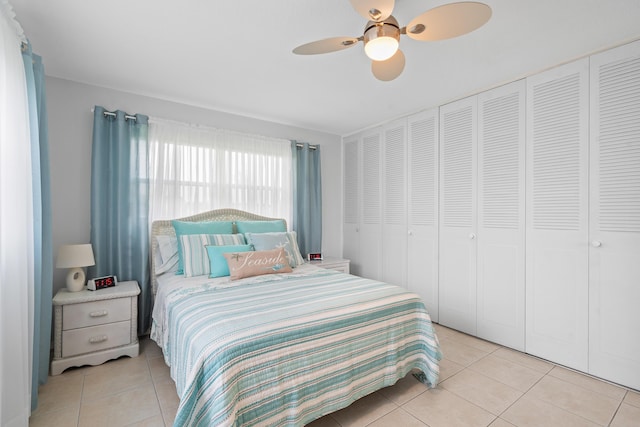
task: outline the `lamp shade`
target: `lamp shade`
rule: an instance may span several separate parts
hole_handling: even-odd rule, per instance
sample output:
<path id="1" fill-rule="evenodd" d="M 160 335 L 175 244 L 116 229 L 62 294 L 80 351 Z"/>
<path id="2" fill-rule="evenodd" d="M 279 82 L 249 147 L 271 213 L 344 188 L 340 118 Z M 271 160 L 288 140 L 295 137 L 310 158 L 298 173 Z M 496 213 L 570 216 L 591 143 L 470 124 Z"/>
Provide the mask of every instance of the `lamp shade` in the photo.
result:
<path id="1" fill-rule="evenodd" d="M 81 291 L 85 285 L 86 275 L 83 267 L 95 265 L 95 261 L 91 244 L 80 244 L 76 245 L 64 245 L 59 249 L 56 264 L 56 268 L 68 268 L 70 269 L 67 275 L 66 282 L 67 289 L 71 292 Z"/>
<path id="2" fill-rule="evenodd" d="M 64 245 L 59 248 L 56 264 L 56 268 L 68 268 L 92 266 L 95 265 L 95 261 L 91 244 L 78 244 L 74 245 Z"/>

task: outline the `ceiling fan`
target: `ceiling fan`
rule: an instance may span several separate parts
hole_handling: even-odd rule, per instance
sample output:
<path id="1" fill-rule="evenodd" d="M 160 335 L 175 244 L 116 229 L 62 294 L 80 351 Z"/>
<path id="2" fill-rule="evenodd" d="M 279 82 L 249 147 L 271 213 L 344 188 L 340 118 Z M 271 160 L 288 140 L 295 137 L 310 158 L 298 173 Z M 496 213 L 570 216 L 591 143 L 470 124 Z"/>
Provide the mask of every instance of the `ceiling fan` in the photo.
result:
<path id="1" fill-rule="evenodd" d="M 399 48 L 400 36 L 404 34 L 417 41 L 434 41 L 452 38 L 468 33 L 484 25 L 491 16 L 491 9 L 488 5 L 478 2 L 460 2 L 447 4 L 430 9 L 411 20 L 407 26 L 401 27 L 393 16 L 394 0 L 349 0 L 354 9 L 365 18 L 369 20 L 365 26 L 363 35 L 359 37 L 333 37 L 304 44 L 293 49 L 294 54 L 304 55 L 321 54 L 342 50 L 353 46 L 361 40 L 364 44 L 365 53 L 372 61 L 372 73 L 378 79 L 384 81 L 393 80 L 401 74 L 405 65 L 405 56 Z"/>

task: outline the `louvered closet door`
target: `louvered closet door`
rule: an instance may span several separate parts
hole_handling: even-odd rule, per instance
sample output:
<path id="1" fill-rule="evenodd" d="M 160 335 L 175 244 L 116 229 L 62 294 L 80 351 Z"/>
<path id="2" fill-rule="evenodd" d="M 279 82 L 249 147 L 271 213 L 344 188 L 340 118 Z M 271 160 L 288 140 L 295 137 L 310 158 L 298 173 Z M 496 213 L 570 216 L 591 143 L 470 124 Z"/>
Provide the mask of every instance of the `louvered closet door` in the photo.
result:
<path id="1" fill-rule="evenodd" d="M 350 266 L 351 273 L 356 275 L 360 274 L 361 264 L 359 251 L 360 247 L 359 219 L 360 191 L 359 187 L 360 165 L 360 143 L 358 137 L 350 137 L 344 140 L 344 170 L 343 174 L 344 178 L 344 205 L 343 210 L 344 214 L 343 225 L 343 256 L 351 261 Z"/>
<path id="2" fill-rule="evenodd" d="M 588 58 L 527 78 L 526 235 L 526 348 L 527 352 L 582 371 L 587 371 L 588 325 L 588 248 L 587 244 L 588 188 Z"/>
<path id="3" fill-rule="evenodd" d="M 396 285 L 406 287 L 407 251 L 407 211 L 406 194 L 407 190 L 406 177 L 406 118 L 384 126 L 383 196 L 382 255 L 382 281 Z"/>
<path id="4" fill-rule="evenodd" d="M 640 390 L 640 41 L 591 57 L 591 121 L 590 262 L 590 288 L 589 373 L 635 388 Z"/>
<path id="5" fill-rule="evenodd" d="M 438 296 L 438 148 L 438 110 L 434 109 L 408 118 L 408 232 L 407 277 L 408 289 L 419 294 L 422 298 L 433 321 L 439 322 Z"/>
<path id="6" fill-rule="evenodd" d="M 477 97 L 472 97 L 440 107 L 440 240 L 439 263 L 439 320 L 442 324 L 476 336 L 476 214 L 477 174 Z"/>
<path id="7" fill-rule="evenodd" d="M 378 128 L 364 134 L 362 140 L 362 161 L 361 166 L 362 172 L 361 179 L 362 185 L 360 243 L 361 276 L 376 280 L 381 280 L 381 256 L 382 250 L 381 241 L 381 218 L 382 214 L 381 205 L 381 156 L 382 130 Z"/>
<path id="8" fill-rule="evenodd" d="M 525 334 L 525 251 L 524 200 L 525 178 L 525 81 L 522 80 L 478 95 L 478 196 L 477 333 L 479 337 L 523 351 Z"/>

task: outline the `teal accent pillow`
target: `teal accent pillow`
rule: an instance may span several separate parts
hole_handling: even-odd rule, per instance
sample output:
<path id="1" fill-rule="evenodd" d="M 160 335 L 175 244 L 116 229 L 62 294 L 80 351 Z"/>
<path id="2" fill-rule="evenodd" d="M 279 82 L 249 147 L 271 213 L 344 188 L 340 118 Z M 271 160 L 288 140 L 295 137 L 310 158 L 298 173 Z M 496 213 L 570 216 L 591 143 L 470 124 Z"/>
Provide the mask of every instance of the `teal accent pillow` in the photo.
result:
<path id="1" fill-rule="evenodd" d="M 229 221 L 190 222 L 174 220 L 172 220 L 172 224 L 176 233 L 178 248 L 178 268 L 175 274 L 184 274 L 184 260 L 183 250 L 180 237 L 183 235 L 204 234 L 233 234 L 233 222 Z"/>
<path id="2" fill-rule="evenodd" d="M 289 265 L 293 268 L 304 263 L 304 259 L 301 256 L 297 242 L 297 235 L 295 231 L 289 232 L 278 232 L 256 233 L 245 233 L 247 244 L 253 245 L 256 251 L 270 250 L 277 248 L 283 248 Z"/>
<path id="3" fill-rule="evenodd" d="M 210 266 L 210 273 L 209 277 L 212 278 L 221 277 L 230 275 L 230 273 L 227 261 L 223 254 L 227 253 L 242 252 L 247 252 L 252 251 L 252 245 L 228 245 L 226 246 L 206 246 L 206 250 L 209 258 Z"/>
<path id="4" fill-rule="evenodd" d="M 284 220 L 275 220 L 271 221 L 236 221 L 237 232 L 242 234 L 247 233 L 255 233 L 278 232 L 283 232 L 287 231 Z"/>

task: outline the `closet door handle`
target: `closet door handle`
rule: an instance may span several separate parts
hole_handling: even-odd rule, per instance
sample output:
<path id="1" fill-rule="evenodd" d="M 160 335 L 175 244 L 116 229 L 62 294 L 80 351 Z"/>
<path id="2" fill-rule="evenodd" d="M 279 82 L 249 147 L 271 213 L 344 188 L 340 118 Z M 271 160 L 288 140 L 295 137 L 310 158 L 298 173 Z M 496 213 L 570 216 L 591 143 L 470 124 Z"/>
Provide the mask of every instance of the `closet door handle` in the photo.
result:
<path id="1" fill-rule="evenodd" d="M 602 246 L 602 242 L 596 240 L 592 242 L 592 246 L 597 248 Z"/>
<path id="2" fill-rule="evenodd" d="M 469 239 L 474 240 L 476 238 L 476 234 L 474 233 L 470 233 L 469 235 Z"/>

